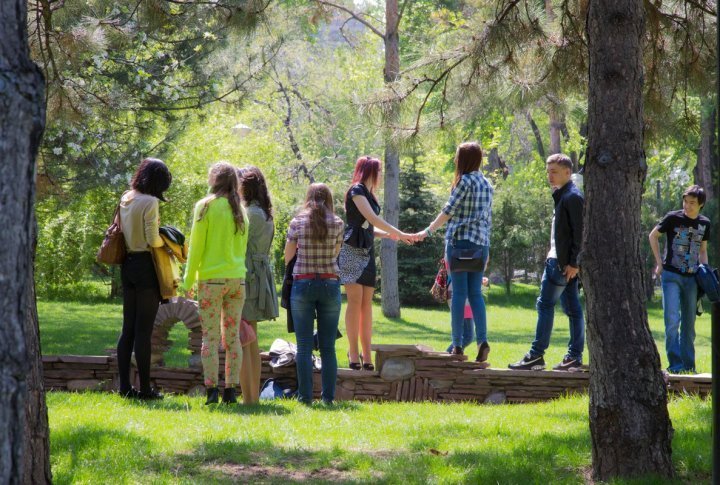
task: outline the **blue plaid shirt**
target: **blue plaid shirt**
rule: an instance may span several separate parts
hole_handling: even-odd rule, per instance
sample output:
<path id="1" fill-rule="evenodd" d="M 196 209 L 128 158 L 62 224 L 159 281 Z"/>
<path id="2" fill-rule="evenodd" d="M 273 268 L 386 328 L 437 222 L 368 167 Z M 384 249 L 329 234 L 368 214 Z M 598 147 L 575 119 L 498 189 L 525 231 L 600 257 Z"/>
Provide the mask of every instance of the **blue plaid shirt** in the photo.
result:
<path id="1" fill-rule="evenodd" d="M 451 242 L 455 240 L 468 240 L 479 245 L 490 246 L 491 213 L 493 192 L 493 187 L 480 171 L 475 171 L 463 175 L 457 186 L 452 191 L 448 201 L 441 211 L 452 218 L 448 221 L 445 240 Z"/>

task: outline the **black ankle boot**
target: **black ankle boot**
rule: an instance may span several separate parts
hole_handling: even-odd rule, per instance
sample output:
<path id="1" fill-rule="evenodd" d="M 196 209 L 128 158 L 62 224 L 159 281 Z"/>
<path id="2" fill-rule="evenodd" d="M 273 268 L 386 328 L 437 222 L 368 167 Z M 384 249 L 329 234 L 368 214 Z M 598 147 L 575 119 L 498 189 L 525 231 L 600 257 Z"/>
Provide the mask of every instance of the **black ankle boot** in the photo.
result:
<path id="1" fill-rule="evenodd" d="M 222 400 L 223 404 L 237 404 L 236 392 L 235 388 L 225 388 L 223 394 Z"/>
<path id="2" fill-rule="evenodd" d="M 206 389 L 207 396 L 206 405 L 215 404 L 219 403 L 219 391 L 218 387 L 212 387 Z"/>

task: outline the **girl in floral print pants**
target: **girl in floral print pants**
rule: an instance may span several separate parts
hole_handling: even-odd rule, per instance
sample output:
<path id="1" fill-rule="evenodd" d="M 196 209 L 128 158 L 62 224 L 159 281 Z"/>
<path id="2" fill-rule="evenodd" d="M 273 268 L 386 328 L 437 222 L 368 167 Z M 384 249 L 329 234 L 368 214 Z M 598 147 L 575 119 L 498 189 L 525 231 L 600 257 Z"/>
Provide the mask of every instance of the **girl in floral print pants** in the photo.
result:
<path id="1" fill-rule="evenodd" d="M 240 371 L 242 359 L 242 349 L 239 337 L 239 331 L 245 296 L 244 283 L 247 271 L 245 261 L 248 236 L 248 220 L 239 193 L 239 181 L 235 167 L 226 162 L 218 162 L 211 167 L 208 177 L 209 195 L 195 204 L 185 276 L 179 288 L 190 293 L 197 281 L 198 287 L 199 314 L 202 326 L 202 348 L 201 353 L 207 397 L 206 405 L 219 403 L 218 373 L 219 361 L 218 353 L 221 341 L 226 354 L 225 371 L 225 384 L 222 400 L 224 404 L 237 404 L 236 389 L 240 381 Z"/>
<path id="2" fill-rule="evenodd" d="M 199 312 L 202 329 L 202 343 L 201 356 L 203 367 L 205 387 L 214 388 L 218 386 L 219 368 L 219 348 L 221 341 L 225 354 L 225 389 L 239 386 L 240 380 L 239 371 L 242 360 L 242 348 L 239 336 L 239 329 L 245 297 L 244 279 L 212 279 L 199 282 L 198 287 Z"/>

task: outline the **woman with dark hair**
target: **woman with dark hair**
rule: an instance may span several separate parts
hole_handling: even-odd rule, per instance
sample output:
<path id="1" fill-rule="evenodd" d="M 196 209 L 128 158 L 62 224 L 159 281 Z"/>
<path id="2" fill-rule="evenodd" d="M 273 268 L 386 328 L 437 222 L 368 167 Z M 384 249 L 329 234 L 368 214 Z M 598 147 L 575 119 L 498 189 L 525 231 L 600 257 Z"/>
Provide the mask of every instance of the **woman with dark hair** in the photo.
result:
<path id="1" fill-rule="evenodd" d="M 482 271 L 452 271 L 452 263 L 450 276 L 453 284 L 451 307 L 452 335 L 452 354 L 463 355 L 462 339 L 465 301 L 469 301 L 475 323 L 476 341 L 478 345 L 477 362 L 486 363 L 490 349 L 487 339 L 487 325 L 485 304 L 481 290 L 484 270 L 489 254 L 493 187 L 480 170 L 482 159 L 482 149 L 477 142 L 467 142 L 458 146 L 455 157 L 456 170 L 449 200 L 434 221 L 423 231 L 415 236 L 422 238 L 426 237 L 447 223 L 446 236 L 446 260 L 450 261 L 451 249 L 473 249 L 482 261 Z"/>
<path id="2" fill-rule="evenodd" d="M 257 322 L 278 318 L 279 312 L 276 289 L 273 276 L 273 267 L 270 255 L 274 234 L 274 225 L 272 204 L 266 182 L 262 173 L 257 167 L 249 166 L 238 170 L 240 181 L 240 191 L 249 221 L 247 249 L 245 260 L 247 270 L 246 277 L 246 297 L 241 317 L 247 321 L 257 333 Z M 259 400 L 259 389 L 261 369 L 261 362 L 258 342 L 256 340 L 244 348 L 240 373 L 240 382 L 244 404 L 256 404 Z"/>
<path id="3" fill-rule="evenodd" d="M 145 400 L 162 399 L 162 395 L 150 386 L 151 339 L 154 322 L 161 298 L 158 280 L 150 251 L 150 247 L 160 247 L 164 244 L 159 233 L 159 200 L 165 201 L 163 194 L 170 187 L 172 179 L 169 169 L 160 159 L 148 158 L 141 162 L 131 181 L 131 190 L 123 193 L 119 206 L 119 216 L 126 247 L 126 257 L 121 268 L 121 276 L 123 291 L 123 323 L 122 332 L 117 345 L 117 356 L 120 382 L 119 391 L 121 395 Z M 131 357 L 134 350 L 140 384 L 140 391 L 132 387 L 130 381 Z"/>
<path id="4" fill-rule="evenodd" d="M 291 309 L 297 341 L 297 351 L 296 358 L 299 401 L 311 405 L 313 396 L 312 359 L 314 321 L 317 317 L 317 329 L 322 365 L 321 373 L 322 391 L 322 401 L 327 404 L 333 404 L 337 374 L 337 360 L 335 350 L 335 343 L 341 306 L 340 285 L 338 274 L 337 257 L 343 237 L 343 221 L 334 214 L 332 193 L 324 183 L 313 183 L 308 189 L 303 210 L 290 222 L 285 249 L 285 264 L 297 256 L 293 272 L 293 281 L 291 295 Z"/>
<path id="5" fill-rule="evenodd" d="M 199 314 L 202 327 L 201 357 L 207 396 L 206 404 L 216 404 L 219 400 L 219 348 L 221 341 L 225 352 L 225 385 L 222 400 L 225 404 L 237 403 L 235 387 L 240 383 L 240 370 L 242 359 L 242 349 L 239 332 L 245 295 L 244 279 L 246 274 L 245 258 L 248 238 L 248 219 L 242 206 L 239 191 L 239 181 L 235 167 L 225 162 L 218 162 L 210 168 L 208 179 L 210 195 L 202 199 L 195 205 L 186 270 L 182 289 L 189 290 L 198 281 Z"/>
<path id="6" fill-rule="evenodd" d="M 404 233 L 379 217 L 380 206 L 375 193 L 380 181 L 380 160 L 364 155 L 357 160 L 351 183 L 345 195 L 345 206 L 347 222 L 338 261 L 340 272 L 340 281 L 346 287 L 347 305 L 345 317 L 346 331 L 349 343 L 349 367 L 354 370 L 374 370 L 371 355 L 372 323 L 372 302 L 376 281 L 376 270 L 374 246 L 374 237 L 389 238 L 396 241 L 412 242 L 410 235 Z M 358 336 L 362 347 L 362 355 L 359 351 Z"/>

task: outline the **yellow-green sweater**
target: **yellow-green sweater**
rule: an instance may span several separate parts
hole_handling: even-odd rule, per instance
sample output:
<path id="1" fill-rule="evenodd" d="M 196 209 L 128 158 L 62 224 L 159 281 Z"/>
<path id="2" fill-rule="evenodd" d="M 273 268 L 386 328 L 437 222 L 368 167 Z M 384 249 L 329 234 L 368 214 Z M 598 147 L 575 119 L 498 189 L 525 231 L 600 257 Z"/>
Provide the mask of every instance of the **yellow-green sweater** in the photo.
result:
<path id="1" fill-rule="evenodd" d="M 248 217 L 241 206 L 244 222 L 244 227 L 243 231 L 237 230 L 229 202 L 224 196 L 209 200 L 204 199 L 195 204 L 189 247 L 189 252 L 182 289 L 189 289 L 198 281 L 221 278 L 235 279 L 239 278 L 244 279 L 246 274 L 245 258 L 248 236 Z M 207 204 L 207 209 L 202 219 L 198 220 L 201 213 Z"/>

